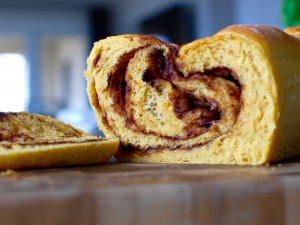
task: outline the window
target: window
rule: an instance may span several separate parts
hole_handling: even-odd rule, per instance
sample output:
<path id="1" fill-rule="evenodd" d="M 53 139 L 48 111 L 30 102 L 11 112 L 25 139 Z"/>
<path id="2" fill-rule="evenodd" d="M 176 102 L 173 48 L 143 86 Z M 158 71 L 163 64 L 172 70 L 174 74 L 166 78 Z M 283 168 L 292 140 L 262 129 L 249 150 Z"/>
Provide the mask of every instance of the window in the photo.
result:
<path id="1" fill-rule="evenodd" d="M 1 53 L 0 56 L 0 111 L 22 111 L 26 110 L 28 98 L 28 85 L 26 67 L 26 61 L 23 55 L 18 53 Z"/>

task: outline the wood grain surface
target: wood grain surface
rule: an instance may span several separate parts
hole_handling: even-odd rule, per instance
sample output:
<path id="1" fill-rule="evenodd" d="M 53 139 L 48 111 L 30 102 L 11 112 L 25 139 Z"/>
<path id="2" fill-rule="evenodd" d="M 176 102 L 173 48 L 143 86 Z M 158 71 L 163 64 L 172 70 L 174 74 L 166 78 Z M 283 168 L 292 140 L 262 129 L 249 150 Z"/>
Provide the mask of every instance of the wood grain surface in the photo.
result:
<path id="1" fill-rule="evenodd" d="M 112 225 L 116 224 L 129 225 L 149 225 L 172 224 L 181 225 L 204 224 L 210 225 L 247 224 L 252 224 L 292 225 L 300 223 L 300 160 L 296 159 L 278 164 L 263 166 L 254 166 L 193 165 L 147 164 L 124 164 L 112 162 L 107 164 L 81 167 L 58 168 L 38 170 L 12 171 L 1 172 L 0 181 L 0 225 L 84 225 Z"/>

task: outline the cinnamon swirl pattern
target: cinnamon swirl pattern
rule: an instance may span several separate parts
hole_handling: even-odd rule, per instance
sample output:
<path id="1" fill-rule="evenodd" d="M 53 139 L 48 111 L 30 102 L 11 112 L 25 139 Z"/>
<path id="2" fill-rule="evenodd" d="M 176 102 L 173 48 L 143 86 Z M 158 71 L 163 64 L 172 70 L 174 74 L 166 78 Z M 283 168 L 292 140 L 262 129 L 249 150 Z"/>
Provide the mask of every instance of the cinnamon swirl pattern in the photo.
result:
<path id="1" fill-rule="evenodd" d="M 87 61 L 88 66 L 85 74 L 90 103 L 95 113 L 99 127 L 108 138 L 120 138 L 121 146 L 115 157 L 121 162 L 181 163 L 261 164 L 280 160 L 300 154 L 300 130 L 300 107 L 297 101 L 300 94 L 300 42 L 286 33 L 273 27 L 261 26 L 240 26 L 236 25 L 224 29 L 213 36 L 197 40 L 183 46 L 163 42 L 153 37 L 131 34 L 110 37 L 96 42 Z"/>

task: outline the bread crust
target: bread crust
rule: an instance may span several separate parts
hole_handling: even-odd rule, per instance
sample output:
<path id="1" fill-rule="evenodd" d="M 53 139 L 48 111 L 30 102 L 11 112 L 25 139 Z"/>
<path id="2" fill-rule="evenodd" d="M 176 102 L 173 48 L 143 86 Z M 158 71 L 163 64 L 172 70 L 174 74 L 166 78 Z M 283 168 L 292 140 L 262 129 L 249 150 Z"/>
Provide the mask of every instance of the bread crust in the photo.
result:
<path id="1" fill-rule="evenodd" d="M 297 26 L 293 27 L 289 27 L 283 30 L 285 31 L 285 32 L 297 38 L 300 38 L 300 26 Z"/>

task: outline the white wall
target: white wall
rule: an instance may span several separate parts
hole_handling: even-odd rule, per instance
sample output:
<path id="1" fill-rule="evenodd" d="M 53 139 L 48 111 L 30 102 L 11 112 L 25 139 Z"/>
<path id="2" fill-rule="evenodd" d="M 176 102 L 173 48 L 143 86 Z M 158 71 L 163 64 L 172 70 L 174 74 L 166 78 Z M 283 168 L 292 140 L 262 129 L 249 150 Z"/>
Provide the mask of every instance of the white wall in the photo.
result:
<path id="1" fill-rule="evenodd" d="M 87 40 L 81 36 L 66 36 L 62 37 L 58 37 L 44 38 L 41 46 L 42 78 L 41 86 L 43 90 L 42 95 L 46 100 L 49 99 L 52 103 L 57 104 L 66 103 L 66 106 L 73 109 L 85 109 L 88 104 L 88 100 L 86 92 L 86 81 L 83 75 L 83 71 L 87 68 L 85 62 L 87 57 L 86 50 Z M 69 79 L 67 84 L 65 78 Z M 69 102 L 62 102 L 67 100 Z"/>
<path id="2" fill-rule="evenodd" d="M 6 8 L 2 7 L 0 10 L 0 36 L 16 36 L 23 38 L 24 48 L 24 54 L 27 59 L 29 70 L 30 95 L 29 110 L 38 113 L 47 113 L 47 107 L 51 106 L 60 93 L 57 89 L 56 82 L 57 75 L 52 73 L 53 72 L 51 68 L 53 61 L 49 60 L 45 62 L 43 59 L 42 48 L 43 39 L 48 38 L 57 38 L 69 36 L 80 38 L 82 40 L 87 41 L 89 27 L 86 12 L 80 9 L 72 10 L 67 10 L 51 8 L 27 8 L 23 9 L 19 8 Z M 70 82 L 73 84 L 72 89 L 71 105 L 78 108 L 81 104 L 82 109 L 87 106 L 87 102 L 83 72 L 86 65 L 85 61 L 89 51 L 87 43 L 79 44 L 75 42 L 74 51 L 68 46 L 68 49 L 60 48 L 67 51 L 73 61 L 72 66 L 73 77 Z M 55 49 L 50 49 L 48 56 L 52 54 Z M 79 53 L 77 56 L 75 52 Z"/>
<path id="3" fill-rule="evenodd" d="M 146 18 L 151 15 L 167 8 L 172 4 L 180 3 L 189 4 L 195 9 L 195 30 L 196 38 L 198 38 L 212 35 L 224 27 L 234 24 L 263 24 L 282 28 L 280 13 L 282 0 L 184 0 L 143 0 L 131 0 L 127 1 L 121 0 L 109 1 L 113 10 L 112 15 L 113 21 L 112 25 L 114 29 L 114 34 L 131 33 L 139 33 L 140 31 L 138 26 L 141 19 Z"/>
<path id="4" fill-rule="evenodd" d="M 194 0 L 195 7 L 196 25 L 196 37 L 194 38 L 199 38 L 203 37 L 210 36 L 227 26 L 233 24 L 235 20 L 235 15 L 234 0 Z"/>
<path id="5" fill-rule="evenodd" d="M 283 25 L 281 19 L 281 7 L 283 0 L 235 0 L 235 22 L 241 24 L 261 24 L 273 26 L 282 29 Z"/>
<path id="6" fill-rule="evenodd" d="M 144 19 L 169 7 L 173 4 L 180 3 L 190 3 L 196 0 L 131 0 L 127 1 L 121 0 L 115 0 L 113 1 L 108 1 L 111 6 L 113 10 L 113 20 L 114 34 L 135 33 L 139 33 L 140 31 L 138 26 L 140 21 Z"/>

